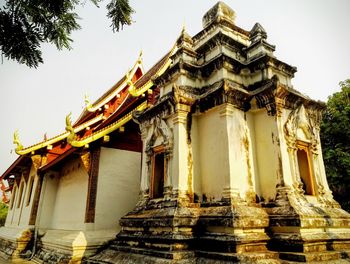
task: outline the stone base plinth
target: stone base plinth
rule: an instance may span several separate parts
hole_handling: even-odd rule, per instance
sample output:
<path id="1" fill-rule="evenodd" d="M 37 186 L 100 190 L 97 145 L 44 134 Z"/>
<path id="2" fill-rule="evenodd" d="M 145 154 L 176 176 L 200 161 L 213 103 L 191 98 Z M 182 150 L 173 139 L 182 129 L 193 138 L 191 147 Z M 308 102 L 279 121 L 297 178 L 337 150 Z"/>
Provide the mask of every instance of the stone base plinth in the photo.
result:
<path id="1" fill-rule="evenodd" d="M 27 228 L 13 227 L 1 227 L 0 230 L 0 249 L 1 255 L 3 258 L 7 258 L 9 259 L 13 257 L 18 257 L 26 253 L 27 250 L 31 248 L 28 247 L 28 243 L 30 243 L 32 236 L 32 232 L 31 230 Z"/>
<path id="2" fill-rule="evenodd" d="M 350 247 L 350 214 L 338 207 L 336 202 L 327 204 L 321 203 L 309 203 L 305 196 L 297 195 L 290 191 L 286 191 L 283 196 L 279 196 L 275 203 L 270 204 L 265 208 L 269 216 L 270 221 L 268 231 L 270 238 L 268 248 L 279 253 L 279 258 L 287 261 L 313 263 L 327 261 L 341 261 L 341 259 L 350 259 L 349 255 Z"/>
<path id="3" fill-rule="evenodd" d="M 100 249 L 107 246 L 108 242 L 115 237 L 116 231 L 112 230 L 94 231 L 64 230 L 46 230 L 45 232 L 41 231 L 39 235 L 41 237 L 38 243 L 36 252 L 34 256 L 34 261 L 38 263 L 60 263 L 62 264 L 67 263 L 80 263 L 85 261 L 89 257 L 95 254 Z"/>
<path id="4" fill-rule="evenodd" d="M 264 230 L 268 225 L 268 214 L 256 204 L 252 205 L 242 204 L 233 205 L 223 202 L 207 204 L 195 204 L 171 203 L 167 201 L 157 203 L 153 202 L 144 205 L 143 209 L 139 207 L 122 218 L 120 222 L 122 230 L 108 248 L 95 256 L 89 259 L 87 263 L 142 263 L 186 263 L 264 263 L 260 261 L 271 261 L 268 263 L 277 263 L 277 254 L 267 250 L 266 244 L 269 239 Z"/>

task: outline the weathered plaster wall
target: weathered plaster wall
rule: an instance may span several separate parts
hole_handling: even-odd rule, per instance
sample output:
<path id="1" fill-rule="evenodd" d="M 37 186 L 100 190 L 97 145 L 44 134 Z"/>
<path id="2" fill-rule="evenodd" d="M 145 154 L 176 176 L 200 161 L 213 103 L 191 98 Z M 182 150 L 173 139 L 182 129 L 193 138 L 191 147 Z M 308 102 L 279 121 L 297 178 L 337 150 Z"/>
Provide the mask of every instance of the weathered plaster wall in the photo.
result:
<path id="1" fill-rule="evenodd" d="M 256 150 L 257 168 L 259 176 L 258 188 L 257 189 L 257 194 L 261 196 L 266 200 L 271 199 L 275 197 L 277 180 L 278 166 L 278 158 L 279 154 L 278 147 L 278 137 L 279 139 L 275 118 L 276 117 L 268 116 L 264 108 L 254 113 L 255 140 L 256 144 Z"/>
<path id="2" fill-rule="evenodd" d="M 201 174 L 200 157 L 199 136 L 198 119 L 198 115 L 192 115 L 191 137 L 192 152 L 193 170 L 193 186 L 194 192 L 198 197 L 200 200 L 202 196 L 202 183 Z"/>
<path id="3" fill-rule="evenodd" d="M 101 151 L 98 180 L 95 219 L 95 229 L 119 229 L 119 225 L 118 222 L 120 218 L 133 209 L 136 204 L 138 198 L 140 186 L 141 153 L 102 147 Z"/>
<path id="4" fill-rule="evenodd" d="M 254 189 L 255 173 L 253 162 L 251 137 L 251 132 L 246 120 L 246 114 L 242 110 L 238 109 L 232 105 L 228 104 L 222 107 L 221 112 L 221 116 L 226 119 L 229 154 L 229 165 L 230 171 L 228 180 L 229 182 L 230 191 L 236 192 L 237 190 L 242 198 L 246 198 L 248 191 L 252 191 Z"/>
<path id="5" fill-rule="evenodd" d="M 51 228 L 56 229 L 62 229 L 71 230 L 84 229 L 85 212 L 88 183 L 88 174 L 81 163 L 77 158 L 69 162 L 63 167 L 59 181 L 53 213 L 52 212 Z"/>
<path id="6" fill-rule="evenodd" d="M 220 118 L 219 107 L 211 109 L 198 117 L 198 125 L 199 143 L 198 141 L 200 156 L 200 168 L 202 184 L 202 191 L 209 201 L 210 199 L 221 200 L 223 188 L 225 184 L 225 178 L 229 172 L 229 168 L 227 148 L 228 144 L 226 135 L 227 133 L 225 126 L 225 120 Z"/>
<path id="7" fill-rule="evenodd" d="M 254 189 L 257 194 L 261 194 L 261 190 L 259 182 L 259 178 L 260 178 L 258 169 L 257 144 L 259 144 L 260 143 L 256 141 L 255 134 L 255 126 L 254 113 L 250 112 L 246 112 L 246 118 L 249 134 L 251 146 L 251 153 L 252 168 L 254 171 L 253 180 L 252 178 L 254 185 Z"/>

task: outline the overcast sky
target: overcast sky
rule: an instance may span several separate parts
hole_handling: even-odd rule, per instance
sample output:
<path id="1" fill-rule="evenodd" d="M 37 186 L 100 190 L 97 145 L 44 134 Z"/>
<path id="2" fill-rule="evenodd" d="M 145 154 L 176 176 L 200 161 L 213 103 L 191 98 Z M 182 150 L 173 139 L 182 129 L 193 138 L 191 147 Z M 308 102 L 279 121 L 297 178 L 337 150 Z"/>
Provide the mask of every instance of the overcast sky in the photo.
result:
<path id="1" fill-rule="evenodd" d="M 189 34 L 193 36 L 202 29 L 202 15 L 217 2 L 212 0 L 186 0 L 168 1 L 164 0 L 130 1 L 136 12 L 133 17 L 134 23 L 119 33 L 112 33 L 103 3 L 98 9 L 88 1 L 76 11 L 80 16 L 82 29 L 73 34 L 73 51 L 58 51 L 52 45 L 42 45 L 44 63 L 37 69 L 31 69 L 11 61 L 4 60 L 0 67 L 0 175 L 5 171 L 18 156 L 10 151 L 15 147 L 12 143 L 14 129 L 18 129 L 23 146 L 28 146 L 42 140 L 46 132 L 49 138 L 65 130 L 65 116 L 72 110 L 73 119 L 78 117 L 84 106 L 84 94 L 88 93 L 92 101 L 113 85 L 134 63 L 142 48 L 144 56 L 144 65 L 147 70 L 163 55 L 170 49 L 185 24 Z M 267 30 L 269 43 L 276 45 L 276 58 L 298 68 L 293 84 L 296 89 L 315 99 L 326 101 L 329 95 L 339 90 L 338 82 L 350 78 L 350 0 L 225 0 L 236 12 L 236 24 L 249 31 L 257 21 Z M 4 0 L 0 0 L 1 6 Z"/>

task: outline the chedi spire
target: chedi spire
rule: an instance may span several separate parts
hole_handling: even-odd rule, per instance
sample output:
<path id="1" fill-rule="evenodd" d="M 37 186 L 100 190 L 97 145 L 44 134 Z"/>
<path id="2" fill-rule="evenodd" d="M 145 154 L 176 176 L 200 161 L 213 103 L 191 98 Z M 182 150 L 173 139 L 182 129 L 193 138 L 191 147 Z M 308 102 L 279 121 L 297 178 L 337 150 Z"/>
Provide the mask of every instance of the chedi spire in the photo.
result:
<path id="1" fill-rule="evenodd" d="M 206 12 L 202 19 L 202 24 L 204 29 L 205 28 L 214 22 L 219 22 L 224 21 L 229 23 L 230 24 L 234 25 L 235 20 L 236 16 L 235 12 L 227 5 L 223 2 L 219 1 L 210 9 Z"/>

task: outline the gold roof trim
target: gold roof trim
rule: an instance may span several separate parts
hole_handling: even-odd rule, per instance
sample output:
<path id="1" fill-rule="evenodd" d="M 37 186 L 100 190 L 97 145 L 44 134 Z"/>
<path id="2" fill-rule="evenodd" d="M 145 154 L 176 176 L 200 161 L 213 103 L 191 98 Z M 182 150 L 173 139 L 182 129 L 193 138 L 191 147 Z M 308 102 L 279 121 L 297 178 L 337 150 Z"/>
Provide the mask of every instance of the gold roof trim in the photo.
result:
<path id="1" fill-rule="evenodd" d="M 88 144 L 105 136 L 121 127 L 132 119 L 132 115 L 135 111 L 139 111 L 143 110 L 147 108 L 147 101 L 145 101 L 133 110 L 119 119 L 115 122 L 96 132 L 84 138 L 80 139 L 74 139 L 69 142 L 73 147 L 80 147 L 87 146 Z"/>
<path id="2" fill-rule="evenodd" d="M 21 145 L 19 140 L 18 131 L 16 131 L 14 135 L 14 142 L 17 146 L 15 150 L 15 152 L 19 155 L 24 155 L 45 147 L 46 147 L 66 138 L 70 135 L 70 132 L 65 132 L 57 136 L 42 142 L 36 144 L 29 147 L 25 148 Z M 103 119 L 103 114 L 100 114 L 94 118 L 74 128 L 74 132 L 76 133 Z"/>
<path id="3" fill-rule="evenodd" d="M 166 60 L 163 65 L 159 68 L 153 76 L 151 76 L 147 82 L 139 88 L 135 88 L 137 87 L 130 81 L 129 82 L 129 92 L 132 96 L 137 97 L 143 94 L 152 87 L 154 83 L 152 79 L 156 78 L 164 73 L 168 68 L 171 65 L 172 61 L 170 57 L 175 54 L 177 50 L 177 46 L 175 42 L 175 44 L 169 53 Z"/>
<path id="4" fill-rule="evenodd" d="M 142 51 L 141 51 L 138 58 L 136 62 L 131 70 L 126 73 L 125 79 L 112 93 L 105 97 L 105 98 L 95 105 L 90 103 L 90 101 L 86 95 L 84 100 L 86 105 L 86 107 L 85 105 L 87 111 L 91 112 L 95 112 L 97 110 L 102 107 L 116 96 L 123 89 L 131 82 L 131 78 L 133 77 L 139 67 L 141 70 L 142 74 L 144 74 L 144 69 L 142 59 Z"/>

